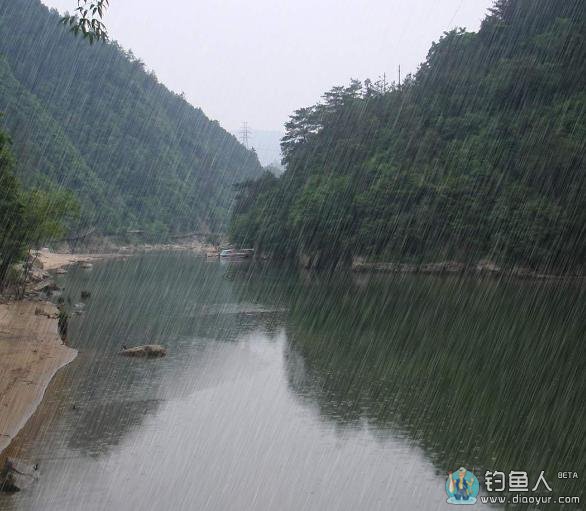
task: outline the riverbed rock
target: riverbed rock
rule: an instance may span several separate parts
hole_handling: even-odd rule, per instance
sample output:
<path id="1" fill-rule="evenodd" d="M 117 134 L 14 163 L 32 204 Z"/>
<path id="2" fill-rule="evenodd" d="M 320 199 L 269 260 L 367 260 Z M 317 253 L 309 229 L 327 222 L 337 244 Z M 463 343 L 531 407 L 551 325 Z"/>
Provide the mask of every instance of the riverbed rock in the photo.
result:
<path id="1" fill-rule="evenodd" d="M 500 273 L 501 269 L 497 264 L 492 261 L 487 259 L 483 259 L 478 262 L 476 266 L 476 270 L 480 272 L 496 273 Z"/>
<path id="2" fill-rule="evenodd" d="M 120 353 L 120 355 L 132 357 L 136 357 L 157 358 L 166 356 L 167 352 L 166 348 L 160 345 L 145 345 L 124 349 Z"/>
<path id="3" fill-rule="evenodd" d="M 47 279 L 50 277 L 49 273 L 41 269 L 36 268 L 32 268 L 29 273 L 28 276 L 28 280 L 33 283 L 37 283 Z"/>
<path id="4" fill-rule="evenodd" d="M 34 313 L 37 316 L 44 316 L 50 319 L 56 319 L 58 315 L 47 312 L 44 307 L 36 307 Z"/>
<path id="5" fill-rule="evenodd" d="M 531 278 L 536 276 L 536 273 L 531 269 L 527 267 L 515 266 L 511 269 L 511 275 L 522 278 Z"/>
<path id="6" fill-rule="evenodd" d="M 424 264 L 420 266 L 420 272 L 425 273 L 458 273 L 464 271 L 465 265 L 462 263 L 454 261 L 443 261 L 445 262 L 430 263 Z"/>
<path id="7" fill-rule="evenodd" d="M 418 267 L 416 264 L 393 262 L 368 262 L 363 258 L 354 257 L 351 268 L 353 272 L 376 273 L 414 273 L 418 271 Z"/>
<path id="8" fill-rule="evenodd" d="M 33 267 L 38 269 L 42 270 L 44 269 L 44 265 L 42 261 L 38 258 L 34 257 L 31 262 Z"/>
<path id="9" fill-rule="evenodd" d="M 25 463 L 20 460 L 13 458 L 7 458 L 4 467 L 0 473 L 0 490 L 8 492 L 15 492 L 26 489 L 38 479 L 38 473 L 36 469 L 36 466 Z"/>
<path id="10" fill-rule="evenodd" d="M 38 292 L 42 292 L 51 293 L 55 291 L 59 290 L 59 286 L 51 279 L 46 279 L 33 286 L 32 291 Z"/>

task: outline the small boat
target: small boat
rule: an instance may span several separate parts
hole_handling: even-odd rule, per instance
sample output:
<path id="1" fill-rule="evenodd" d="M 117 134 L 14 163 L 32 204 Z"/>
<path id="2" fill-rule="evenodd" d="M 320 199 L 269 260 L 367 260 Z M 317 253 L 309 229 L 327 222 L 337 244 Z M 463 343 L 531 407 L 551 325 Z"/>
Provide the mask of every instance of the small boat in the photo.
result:
<path id="1" fill-rule="evenodd" d="M 254 249 L 244 249 L 240 250 L 232 249 L 225 249 L 220 252 L 220 257 L 223 258 L 241 259 L 246 258 L 251 258 L 254 254 Z"/>

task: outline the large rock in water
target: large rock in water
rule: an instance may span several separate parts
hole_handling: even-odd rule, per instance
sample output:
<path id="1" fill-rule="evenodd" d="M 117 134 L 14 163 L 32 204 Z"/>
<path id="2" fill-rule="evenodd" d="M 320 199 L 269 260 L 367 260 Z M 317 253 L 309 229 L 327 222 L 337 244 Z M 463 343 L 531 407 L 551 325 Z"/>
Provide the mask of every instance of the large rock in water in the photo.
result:
<path id="1" fill-rule="evenodd" d="M 166 354 L 166 348 L 160 345 L 142 345 L 122 350 L 120 354 L 124 356 L 135 357 L 146 357 L 151 358 L 164 357 Z"/>
<path id="2" fill-rule="evenodd" d="M 13 458 L 8 458 L 5 463 L 4 467 L 0 473 L 0 490 L 8 492 L 16 492 L 27 488 L 38 479 L 38 473 L 35 466 L 30 465 Z"/>

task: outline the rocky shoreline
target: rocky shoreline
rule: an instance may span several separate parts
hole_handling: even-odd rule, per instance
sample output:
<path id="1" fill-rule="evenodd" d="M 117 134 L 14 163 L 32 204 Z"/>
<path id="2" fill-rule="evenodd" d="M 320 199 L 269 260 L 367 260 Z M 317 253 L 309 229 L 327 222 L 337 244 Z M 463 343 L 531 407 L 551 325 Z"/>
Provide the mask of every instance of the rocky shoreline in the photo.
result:
<path id="1" fill-rule="evenodd" d="M 118 247 L 113 251 L 98 253 L 68 253 L 52 252 L 47 249 L 33 252 L 26 285 L 19 299 L 0 295 L 0 392 L 0 455 L 4 452 L 13 439 L 32 416 L 40 403 L 47 387 L 58 370 L 75 359 L 77 351 L 65 345 L 61 339 L 58 329 L 58 308 L 42 297 L 47 293 L 57 289 L 53 278 L 54 274 L 66 273 L 69 266 L 78 265 L 89 268 L 95 262 L 107 259 L 124 259 L 135 254 L 158 251 L 190 251 L 205 254 L 210 246 L 194 241 L 189 243 L 177 244 Z"/>
<path id="2" fill-rule="evenodd" d="M 455 275 L 460 274 L 483 276 L 503 276 L 528 279 L 553 279 L 576 278 L 584 278 L 582 274 L 555 274 L 543 273 L 523 266 L 501 267 L 492 261 L 486 260 L 480 261 L 476 264 L 472 265 L 454 261 L 447 261 L 432 263 L 425 263 L 421 264 L 390 262 L 370 262 L 360 258 L 355 258 L 352 262 L 351 271 L 358 273 L 409 273 L 432 274 L 436 275 L 445 274 Z"/>
<path id="3" fill-rule="evenodd" d="M 58 325 L 59 312 L 56 306 L 43 298 L 44 294 L 57 288 L 51 273 L 65 273 L 66 267 L 74 264 L 89 265 L 98 260 L 120 256 L 116 254 L 81 254 L 59 253 L 42 250 L 32 254 L 31 266 L 25 287 L 19 300 L 12 296 L 0 298 L 0 382 L 0 455 L 4 451 L 33 414 L 42 400 L 46 389 L 57 371 L 75 359 L 77 351 L 65 345 L 59 334 Z"/>

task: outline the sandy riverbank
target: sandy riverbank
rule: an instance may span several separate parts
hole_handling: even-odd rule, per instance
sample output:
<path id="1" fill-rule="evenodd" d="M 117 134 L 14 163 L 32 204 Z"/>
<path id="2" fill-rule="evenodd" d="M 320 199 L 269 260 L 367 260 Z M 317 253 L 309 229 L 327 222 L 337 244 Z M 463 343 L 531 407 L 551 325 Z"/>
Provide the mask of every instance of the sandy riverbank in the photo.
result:
<path id="1" fill-rule="evenodd" d="M 101 260 L 111 258 L 122 257 L 122 254 L 82 254 L 60 253 L 51 252 L 46 250 L 38 251 L 38 258 L 41 263 L 44 270 L 50 271 L 63 268 L 69 265 L 83 263 L 92 263 Z"/>
<path id="2" fill-rule="evenodd" d="M 64 345 L 58 333 L 57 308 L 51 303 L 33 299 L 0 303 L 0 453 L 2 453 L 33 414 L 40 403 L 47 387 L 57 371 L 75 358 L 77 351 Z M 47 250 L 41 250 L 36 254 L 42 266 L 42 272 L 53 271 L 75 264 L 90 263 L 106 259 L 126 257 L 135 253 L 157 250 L 186 250 L 201 252 L 208 247 L 203 244 L 193 243 L 188 245 L 154 246 L 139 247 L 120 253 L 76 254 L 51 252 Z"/>
<path id="3" fill-rule="evenodd" d="M 26 423 L 41 401 L 47 386 L 56 372 L 75 358 L 77 351 L 62 344 L 58 332 L 56 314 L 58 309 L 50 302 L 28 301 L 19 301 L 0 305 L 0 452 L 6 448 L 17 433 Z M 42 314 L 34 313 L 38 309 Z"/>
<path id="4" fill-rule="evenodd" d="M 34 412 L 40 403 L 47 387 L 57 371 L 76 357 L 77 351 L 64 345 L 58 333 L 57 308 L 50 302 L 34 300 L 0 302 L 0 454 L 5 449 Z M 44 271 L 56 270 L 75 263 L 92 262 L 114 256 L 109 254 L 79 254 L 57 253 L 44 250 L 37 253 Z"/>
<path id="5" fill-rule="evenodd" d="M 148 252 L 169 251 L 187 251 L 202 255 L 210 254 L 219 255 L 218 248 L 197 240 L 192 240 L 180 243 L 128 246 L 122 247 L 116 247 L 114 251 L 108 252 L 80 253 L 62 253 L 54 252 L 44 249 L 34 253 L 40 262 L 44 271 L 52 271 L 64 268 L 70 265 L 84 263 L 93 263 L 102 260 L 124 258 L 134 255 Z"/>

